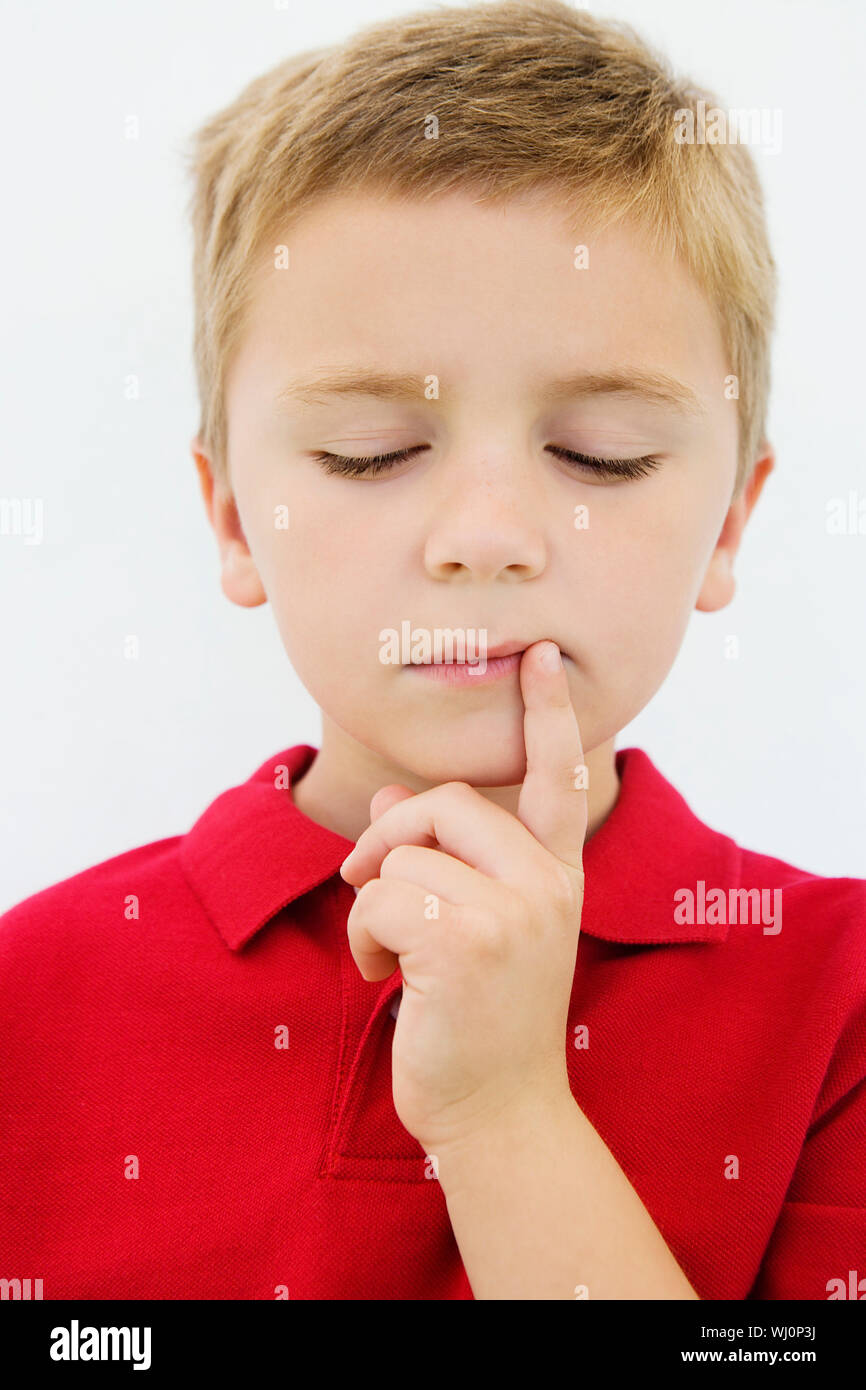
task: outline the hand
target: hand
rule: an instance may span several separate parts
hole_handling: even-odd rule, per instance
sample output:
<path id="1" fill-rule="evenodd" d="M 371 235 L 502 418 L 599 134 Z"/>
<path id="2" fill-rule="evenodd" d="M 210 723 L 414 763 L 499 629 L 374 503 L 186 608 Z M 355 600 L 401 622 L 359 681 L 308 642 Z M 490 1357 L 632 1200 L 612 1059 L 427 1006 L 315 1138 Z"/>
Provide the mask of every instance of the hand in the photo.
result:
<path id="1" fill-rule="evenodd" d="M 525 650 L 520 667 L 527 766 L 515 817 L 464 782 L 449 782 L 417 794 L 393 784 L 379 790 L 371 801 L 372 822 L 340 869 L 344 880 L 360 888 L 348 918 L 348 939 L 355 962 L 366 980 L 385 980 L 399 965 L 404 981 L 392 1050 L 393 1099 L 399 1119 L 429 1154 L 473 1138 L 492 1123 L 571 1096 L 566 1067 L 566 1027 L 577 952 L 584 888 L 582 857 L 588 817 L 586 790 L 575 786 L 575 770 L 584 763 L 580 734 L 563 667 L 548 673 L 540 658 L 557 644 L 544 641 Z"/>

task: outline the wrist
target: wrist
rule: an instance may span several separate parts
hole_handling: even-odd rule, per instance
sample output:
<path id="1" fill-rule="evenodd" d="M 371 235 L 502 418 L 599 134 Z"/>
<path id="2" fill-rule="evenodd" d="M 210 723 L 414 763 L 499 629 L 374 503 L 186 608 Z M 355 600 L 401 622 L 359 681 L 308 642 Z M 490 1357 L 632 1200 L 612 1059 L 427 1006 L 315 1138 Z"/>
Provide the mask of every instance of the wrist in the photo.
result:
<path id="1" fill-rule="evenodd" d="M 581 1114 L 569 1086 L 567 1076 L 560 1083 L 528 1088 L 525 1094 L 474 1125 L 471 1129 L 425 1149 L 431 1156 L 435 1155 L 439 1182 L 446 1194 L 457 1187 L 489 1179 L 503 1164 L 519 1162 L 558 1144 L 560 1136 L 570 1131 Z"/>

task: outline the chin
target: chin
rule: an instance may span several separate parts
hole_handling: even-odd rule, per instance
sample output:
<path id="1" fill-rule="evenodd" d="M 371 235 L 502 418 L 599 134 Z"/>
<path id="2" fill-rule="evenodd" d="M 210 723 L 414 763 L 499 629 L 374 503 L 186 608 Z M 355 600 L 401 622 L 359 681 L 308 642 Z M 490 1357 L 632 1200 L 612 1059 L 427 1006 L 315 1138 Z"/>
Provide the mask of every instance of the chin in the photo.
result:
<path id="1" fill-rule="evenodd" d="M 418 746 L 389 750 L 389 755 L 417 776 L 435 785 L 453 781 L 461 781 L 477 787 L 511 786 L 522 783 L 526 770 L 525 748 L 521 721 L 516 728 L 510 735 L 492 728 L 488 739 L 475 730 L 470 741 L 444 734 L 440 736 L 433 734 Z"/>

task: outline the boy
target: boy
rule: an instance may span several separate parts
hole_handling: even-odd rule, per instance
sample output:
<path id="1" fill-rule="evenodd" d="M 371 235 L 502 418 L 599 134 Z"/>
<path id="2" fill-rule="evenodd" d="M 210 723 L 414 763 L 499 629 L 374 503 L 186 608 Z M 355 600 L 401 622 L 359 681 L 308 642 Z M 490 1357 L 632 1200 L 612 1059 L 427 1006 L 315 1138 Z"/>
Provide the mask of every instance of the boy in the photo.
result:
<path id="1" fill-rule="evenodd" d="M 267 72 L 200 131 L 194 154 L 196 359 L 203 415 L 192 449 L 231 602 L 271 605 L 288 656 L 323 712 L 321 748 L 291 745 L 212 803 L 188 832 L 129 851 L 30 898 L 0 920 L 4 1028 L 2 1274 L 44 1279 L 44 1298 L 505 1298 L 820 1299 L 866 1295 L 866 884 L 817 876 L 739 845 L 703 824 L 640 749 L 614 750 L 615 735 L 649 702 L 673 663 L 692 609 L 715 611 L 730 603 L 740 536 L 774 462 L 764 434 L 775 279 L 756 170 L 744 145 L 677 140 L 683 113 L 711 95 L 677 81 L 631 32 L 549 0 L 512 1 L 400 17 Z"/>

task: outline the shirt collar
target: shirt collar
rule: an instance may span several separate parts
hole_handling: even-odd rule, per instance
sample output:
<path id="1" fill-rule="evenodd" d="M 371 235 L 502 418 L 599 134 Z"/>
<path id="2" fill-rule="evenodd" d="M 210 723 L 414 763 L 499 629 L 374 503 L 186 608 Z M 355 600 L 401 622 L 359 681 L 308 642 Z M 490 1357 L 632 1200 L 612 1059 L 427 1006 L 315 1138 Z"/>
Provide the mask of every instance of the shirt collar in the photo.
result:
<path id="1" fill-rule="evenodd" d="M 615 755 L 621 790 L 612 812 L 584 846 L 585 897 L 580 931 L 611 942 L 648 945 L 726 940 L 727 924 L 675 921 L 675 892 L 688 888 L 699 897 L 701 879 L 706 889 L 739 887 L 741 853 L 734 841 L 703 824 L 640 748 L 625 748 Z M 180 863 L 188 883 L 228 947 L 239 950 L 288 904 L 335 876 L 355 842 L 310 820 L 292 801 L 291 787 L 307 770 L 319 750 L 300 743 L 266 760 L 246 781 L 218 795 L 181 840 Z"/>

